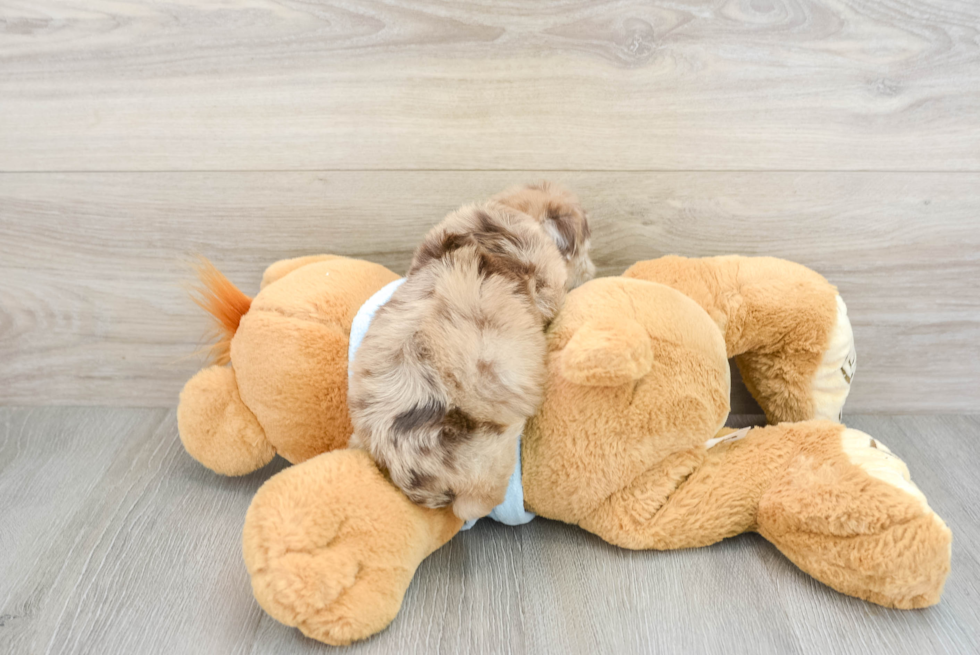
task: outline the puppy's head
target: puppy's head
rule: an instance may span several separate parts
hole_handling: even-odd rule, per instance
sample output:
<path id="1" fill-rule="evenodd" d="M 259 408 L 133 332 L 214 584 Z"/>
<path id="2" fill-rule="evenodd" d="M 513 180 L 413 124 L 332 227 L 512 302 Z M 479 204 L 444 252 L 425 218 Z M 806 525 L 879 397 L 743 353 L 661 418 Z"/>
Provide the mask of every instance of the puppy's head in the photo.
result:
<path id="1" fill-rule="evenodd" d="M 591 233 L 587 215 L 576 196 L 560 185 L 546 181 L 540 183 L 514 187 L 493 198 L 501 203 L 524 213 L 538 221 L 555 243 L 566 262 L 568 270 L 568 288 L 574 288 L 594 277 L 595 267 L 589 256 Z"/>

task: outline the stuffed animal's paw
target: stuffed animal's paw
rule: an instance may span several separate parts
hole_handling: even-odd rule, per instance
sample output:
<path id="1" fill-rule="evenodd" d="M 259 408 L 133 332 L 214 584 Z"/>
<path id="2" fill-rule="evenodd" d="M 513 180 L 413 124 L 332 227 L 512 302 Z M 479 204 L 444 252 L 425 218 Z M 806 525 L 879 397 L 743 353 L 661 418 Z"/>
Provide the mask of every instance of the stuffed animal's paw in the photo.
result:
<path id="1" fill-rule="evenodd" d="M 761 501 L 758 515 L 759 531 L 801 568 L 834 589 L 887 606 L 907 609 L 927 606 L 938 602 L 950 565 L 951 533 L 939 516 L 930 508 L 924 495 L 911 480 L 907 466 L 878 440 L 858 430 L 842 429 L 840 433 L 842 457 L 826 460 L 803 454 Z"/>
<path id="2" fill-rule="evenodd" d="M 339 645 L 368 637 L 386 627 L 396 615 L 408 586 L 420 561 L 454 535 L 462 523 L 448 510 L 435 511 L 416 506 L 386 480 L 364 451 L 346 450 L 326 453 L 277 474 L 261 487 L 247 513 L 243 537 L 244 554 L 256 599 L 267 612 L 281 622 L 299 628 L 305 635 L 330 644 Z"/>
<path id="3" fill-rule="evenodd" d="M 848 318 L 846 305 L 838 294 L 836 298 L 837 310 L 836 319 L 821 360 L 810 386 L 810 396 L 813 409 L 813 418 L 841 422 L 842 409 L 850 390 L 852 379 L 856 371 L 857 361 L 852 328 Z"/>

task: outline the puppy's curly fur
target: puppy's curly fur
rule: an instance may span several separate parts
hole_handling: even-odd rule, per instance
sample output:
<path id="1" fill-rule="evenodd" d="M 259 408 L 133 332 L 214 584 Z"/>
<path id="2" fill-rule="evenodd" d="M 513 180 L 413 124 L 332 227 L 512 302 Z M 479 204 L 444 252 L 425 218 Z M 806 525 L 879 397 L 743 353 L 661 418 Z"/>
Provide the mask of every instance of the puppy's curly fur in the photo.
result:
<path id="1" fill-rule="evenodd" d="M 349 400 L 354 430 L 350 446 L 366 449 L 413 502 L 430 507 L 452 506 L 456 515 L 464 519 L 481 517 L 502 502 L 515 461 L 516 441 L 527 418 L 534 413 L 541 399 L 545 373 L 545 329 L 561 305 L 567 290 L 594 276 L 594 267 L 589 257 L 590 231 L 587 217 L 573 193 L 548 182 L 512 189 L 483 204 L 466 206 L 454 212 L 431 230 L 415 253 L 406 281 L 376 314 L 353 363 Z"/>

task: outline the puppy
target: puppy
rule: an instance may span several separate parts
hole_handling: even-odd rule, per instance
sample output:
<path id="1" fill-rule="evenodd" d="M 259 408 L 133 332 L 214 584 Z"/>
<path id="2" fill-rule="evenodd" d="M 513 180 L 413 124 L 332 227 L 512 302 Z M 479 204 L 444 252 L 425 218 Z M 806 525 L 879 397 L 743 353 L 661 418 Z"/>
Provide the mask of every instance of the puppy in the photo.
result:
<path id="1" fill-rule="evenodd" d="M 503 501 L 517 453 L 517 440 L 526 419 L 537 410 L 544 382 L 546 349 L 544 331 L 561 305 L 567 290 L 593 277 L 595 269 L 589 257 L 590 231 L 587 217 L 575 195 L 552 183 L 510 189 L 483 204 L 466 206 L 450 214 L 428 233 L 415 255 L 405 282 L 376 314 L 353 362 L 348 400 L 354 429 L 350 446 L 368 450 L 378 464 L 387 470 L 392 482 L 417 504 L 434 508 L 450 505 L 461 520 L 482 517 Z"/>

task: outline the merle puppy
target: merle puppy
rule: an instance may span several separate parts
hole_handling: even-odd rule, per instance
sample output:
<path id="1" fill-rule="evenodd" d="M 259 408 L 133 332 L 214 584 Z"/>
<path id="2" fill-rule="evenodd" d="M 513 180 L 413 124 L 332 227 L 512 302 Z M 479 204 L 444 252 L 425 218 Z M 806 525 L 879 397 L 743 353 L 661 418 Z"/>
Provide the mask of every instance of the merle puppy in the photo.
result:
<path id="1" fill-rule="evenodd" d="M 377 313 L 354 359 L 349 398 L 354 432 L 350 446 L 366 449 L 399 487 L 417 504 L 434 508 L 450 505 L 461 519 L 481 518 L 502 501 L 515 463 L 517 440 L 526 419 L 536 411 L 544 385 L 546 348 L 544 330 L 561 305 L 566 291 L 594 276 L 594 267 L 589 257 L 590 235 L 588 220 L 576 197 L 563 188 L 548 182 L 511 189 L 482 204 L 461 207 L 433 228 L 416 252 L 405 282 Z"/>

